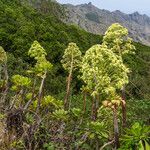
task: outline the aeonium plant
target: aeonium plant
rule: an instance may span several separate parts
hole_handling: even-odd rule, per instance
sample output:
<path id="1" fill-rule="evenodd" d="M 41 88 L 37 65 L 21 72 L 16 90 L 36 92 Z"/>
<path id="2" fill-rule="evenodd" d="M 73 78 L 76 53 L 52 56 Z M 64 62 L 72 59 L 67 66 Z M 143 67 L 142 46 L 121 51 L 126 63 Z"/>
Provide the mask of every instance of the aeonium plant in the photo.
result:
<path id="1" fill-rule="evenodd" d="M 113 52 L 108 49 L 106 45 L 100 45 L 98 44 L 93 46 L 86 52 L 82 62 L 81 73 L 82 73 L 81 78 L 84 82 L 87 88 L 91 91 L 91 95 L 93 98 L 93 106 L 97 105 L 96 106 L 96 108 L 94 108 L 97 112 L 98 106 L 99 101 L 98 103 L 97 97 L 101 97 L 105 95 L 106 97 L 116 92 L 117 89 L 121 89 L 123 85 L 128 83 L 128 76 L 129 70 L 123 63 L 122 59 L 119 59 Z"/>
<path id="2" fill-rule="evenodd" d="M 36 41 L 34 41 L 29 50 L 28 54 L 29 56 L 34 58 L 36 61 L 36 63 L 34 67 L 29 71 L 27 72 L 33 73 L 35 75 L 34 77 L 36 80 L 36 77 L 37 76 L 41 78 L 41 83 L 39 89 L 38 96 L 38 100 L 37 111 L 38 113 L 40 108 L 42 97 L 42 93 L 45 79 L 48 72 L 49 71 L 52 69 L 52 65 L 46 58 L 47 53 L 46 52 L 44 48 Z M 35 79 L 35 83 L 36 81 Z"/>
<path id="3" fill-rule="evenodd" d="M 73 74 L 73 70 L 74 71 L 80 67 L 82 58 L 81 55 L 82 55 L 80 50 L 78 46 L 77 47 L 76 43 L 70 42 L 72 43 L 69 43 L 68 47 L 65 49 L 63 57 L 61 61 L 63 68 L 69 73 L 67 79 L 66 93 L 64 101 L 64 108 L 67 109 L 68 109 L 69 105 L 69 101 L 70 91 L 71 83 Z"/>

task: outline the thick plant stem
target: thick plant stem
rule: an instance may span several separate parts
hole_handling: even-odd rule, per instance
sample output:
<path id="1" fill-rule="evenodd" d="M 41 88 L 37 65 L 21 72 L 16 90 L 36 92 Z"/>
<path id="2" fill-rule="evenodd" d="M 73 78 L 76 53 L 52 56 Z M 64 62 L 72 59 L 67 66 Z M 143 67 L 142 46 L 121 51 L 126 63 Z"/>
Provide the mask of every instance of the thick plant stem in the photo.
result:
<path id="1" fill-rule="evenodd" d="M 119 131 L 118 122 L 117 111 L 116 107 L 114 107 L 113 112 L 114 128 L 114 137 L 115 149 L 118 149 L 120 145 L 119 140 Z"/>
<path id="2" fill-rule="evenodd" d="M 99 150 L 99 140 L 97 136 L 96 143 L 96 150 Z"/>
<path id="3" fill-rule="evenodd" d="M 99 95 L 96 96 L 95 105 L 95 121 L 97 118 L 97 114 L 99 107 Z"/>
<path id="4" fill-rule="evenodd" d="M 70 73 L 67 79 L 67 85 L 65 98 L 64 103 L 64 109 L 67 110 L 69 105 L 68 98 L 69 100 L 70 92 L 70 88 L 72 77 L 72 73 Z"/>
<path id="5" fill-rule="evenodd" d="M 2 65 L 0 63 L 0 81 L 2 78 Z"/>
<path id="6" fill-rule="evenodd" d="M 38 97 L 38 104 L 36 112 L 39 113 L 40 108 L 41 104 L 42 94 L 44 83 L 46 76 L 46 72 L 45 72 L 44 76 L 43 76 L 39 90 Z"/>
<path id="7" fill-rule="evenodd" d="M 122 89 L 122 104 L 121 102 L 122 108 L 122 127 L 125 128 L 126 126 L 126 104 L 125 91 L 125 85 Z"/>
<path id="8" fill-rule="evenodd" d="M 86 109 L 86 100 L 87 94 L 84 90 L 83 95 L 83 112 L 85 115 Z"/>
<path id="9" fill-rule="evenodd" d="M 103 145 L 99 150 L 102 150 L 106 147 L 114 143 L 114 140 L 111 141 Z"/>
<path id="10" fill-rule="evenodd" d="M 92 98 L 92 102 L 91 113 L 91 119 L 93 120 L 94 107 L 94 98 Z"/>
<path id="11" fill-rule="evenodd" d="M 30 100 L 28 101 L 24 107 L 25 110 L 29 107 L 33 100 L 36 96 L 34 96 L 35 94 L 35 87 L 36 83 L 36 79 L 35 77 L 34 82 L 32 88 L 32 96 Z"/>
<path id="12" fill-rule="evenodd" d="M 92 120 L 96 120 L 97 118 L 97 113 L 99 106 L 99 96 L 98 95 L 95 97 L 93 97 L 92 106 L 92 112 L 91 116 Z"/>
<path id="13" fill-rule="evenodd" d="M 92 120 L 96 120 L 96 99 L 97 98 L 93 97 L 92 102 L 92 107 L 91 118 Z"/>
<path id="14" fill-rule="evenodd" d="M 6 100 L 6 98 L 8 90 L 8 79 L 9 77 L 8 76 L 7 65 L 5 61 L 3 69 L 4 71 L 4 80 L 3 85 L 2 96 L 0 100 L 2 107 L 4 107 Z"/>
<path id="15" fill-rule="evenodd" d="M 96 120 L 97 118 L 97 113 L 99 102 L 98 103 L 99 96 L 97 95 L 93 97 L 93 102 L 92 109 L 93 107 L 92 111 L 93 115 L 92 120 Z M 94 73 L 94 80 L 97 85 L 96 75 Z M 96 91 L 95 87 L 94 90 L 95 91 Z"/>
<path id="16" fill-rule="evenodd" d="M 71 66 L 69 75 L 67 79 L 67 82 L 66 93 L 64 101 L 64 109 L 67 110 L 69 106 L 69 99 L 70 93 L 70 89 L 72 78 L 72 73 L 73 65 L 71 62 Z"/>

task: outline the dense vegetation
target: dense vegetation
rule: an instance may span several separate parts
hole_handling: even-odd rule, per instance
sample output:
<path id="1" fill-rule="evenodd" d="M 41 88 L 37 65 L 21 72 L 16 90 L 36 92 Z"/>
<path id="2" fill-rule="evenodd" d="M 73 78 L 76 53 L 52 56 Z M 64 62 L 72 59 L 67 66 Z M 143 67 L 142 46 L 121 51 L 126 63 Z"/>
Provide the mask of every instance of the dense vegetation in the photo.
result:
<path id="1" fill-rule="evenodd" d="M 99 16 L 95 13 L 87 13 L 86 16 L 89 20 L 99 23 L 100 23 L 99 18 Z"/>
<path id="2" fill-rule="evenodd" d="M 51 80 L 47 81 L 49 86 L 47 89 L 51 89 L 52 94 L 57 94 L 65 90 L 65 81 L 64 72 L 60 63 L 61 57 L 62 59 L 63 52 L 69 42 L 75 42 L 80 48 L 83 53 L 92 45 L 100 42 L 102 37 L 100 36 L 93 35 L 82 30 L 77 27 L 73 26 L 68 26 L 60 21 L 55 17 L 48 14 L 44 14 L 34 10 L 33 8 L 27 5 L 21 5 L 15 1 L 0 1 L 0 22 L 1 26 L 0 31 L 0 42 L 2 47 L 8 52 L 12 54 L 16 58 L 21 61 L 22 60 L 22 64 L 31 62 L 32 60 L 27 57 L 27 52 L 31 44 L 34 40 L 38 40 L 48 53 L 47 58 L 49 60 L 54 64 L 54 68 L 52 74 Z M 9 74 L 14 74 L 14 71 Z M 16 59 L 14 63 L 18 61 L 16 61 Z M 25 66 L 20 66 L 23 67 Z"/>
<path id="3" fill-rule="evenodd" d="M 126 50 L 135 49 L 130 40 L 122 45 L 119 45 L 120 41 L 113 41 L 113 38 L 120 39 L 114 35 L 111 39 L 107 34 L 104 37 L 86 32 L 73 25 L 69 26 L 61 22 L 58 18 L 63 16 L 64 10 L 58 4 L 48 1 L 42 1 L 38 3 L 16 0 L 0 0 L 0 46 L 0 72 L 1 100 L 0 117 L 1 121 L 0 126 L 0 149 L 45 149 L 49 150 L 58 149 L 102 149 L 106 146 L 110 149 L 113 147 L 120 147 L 118 135 L 122 144 L 120 149 L 137 149 L 142 148 L 148 150 L 149 134 L 149 124 L 150 96 L 149 81 L 150 71 L 150 47 L 138 43 L 134 43 L 136 49 L 134 54 L 131 53 L 124 57 L 122 52 L 119 56 L 115 50 L 119 47 L 122 51 Z M 126 122 L 124 127 L 124 116 L 122 116 L 122 109 L 125 103 L 121 96 L 121 87 L 124 87 L 122 94 L 128 98 L 127 107 Z M 117 128 L 112 122 L 117 122 L 120 135 L 112 130 Z M 127 34 L 126 29 L 122 28 L 124 37 Z M 107 61 L 102 61 L 104 56 Z M 125 125 L 129 130 L 124 130 Z M 107 80 L 102 80 L 103 76 Z M 100 60 L 98 56 L 103 57 Z M 129 73 L 128 68 L 132 71 Z M 118 31 L 118 27 L 114 30 Z M 93 79 L 91 75 L 95 75 Z M 102 72 L 98 70 L 105 70 Z"/>
<path id="4" fill-rule="evenodd" d="M 79 29 L 78 27 L 66 25 L 59 20 L 54 16 L 48 13 L 43 13 L 42 8 L 37 11 L 27 3 L 20 4 L 22 3 L 18 0 L 14 1 L 8 1 L 10 0 L 5 1 L 1 0 L 0 3 L 0 22 L 1 26 L 0 31 L 0 43 L 3 48 L 10 54 L 12 65 L 16 63 L 14 57 L 18 59 L 18 61 L 22 64 L 19 69 L 23 68 L 26 63 L 30 63 L 32 60 L 27 57 L 27 52 L 32 42 L 35 40 L 39 41 L 46 50 L 48 54 L 47 59 L 51 61 L 54 65 L 53 74 L 56 78 L 54 80 L 48 81 L 50 86 L 49 88 L 53 94 L 57 94 L 65 90 L 64 84 L 65 86 L 64 72 L 60 63 L 61 57 L 62 59 L 63 52 L 69 42 L 75 42 L 79 47 L 83 54 L 84 54 L 86 50 L 92 46 L 92 45 L 101 43 L 103 37 L 91 34 Z M 131 97 L 135 96 L 140 99 L 144 98 L 148 98 L 150 91 L 148 87 L 150 83 L 149 78 L 149 58 L 150 48 L 146 46 L 136 43 L 136 56 L 131 56 L 130 63 L 130 67 L 132 70 L 133 76 L 131 76 L 131 82 L 129 85 L 128 95 Z M 11 70 L 10 74 L 15 74 L 14 70 L 11 65 Z M 51 7 L 48 5 L 40 5 L 44 7 Z M 78 86 L 75 82 L 73 86 Z M 54 85 L 52 88 L 50 85 Z"/>

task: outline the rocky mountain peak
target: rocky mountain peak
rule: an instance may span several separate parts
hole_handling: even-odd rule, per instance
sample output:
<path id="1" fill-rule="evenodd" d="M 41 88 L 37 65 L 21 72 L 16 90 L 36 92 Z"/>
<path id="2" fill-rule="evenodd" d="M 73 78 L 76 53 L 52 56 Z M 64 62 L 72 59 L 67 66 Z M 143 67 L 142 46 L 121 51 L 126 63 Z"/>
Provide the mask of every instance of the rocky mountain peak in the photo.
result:
<path id="1" fill-rule="evenodd" d="M 92 4 L 92 2 L 89 2 L 88 5 L 91 6 Z"/>
<path id="2" fill-rule="evenodd" d="M 136 12 L 132 13 L 132 15 L 136 16 L 140 16 L 139 12 L 138 11 L 134 11 Z"/>
<path id="3" fill-rule="evenodd" d="M 89 32 L 96 34 L 104 34 L 107 28 L 113 23 L 119 23 L 125 27 L 128 28 L 130 37 L 134 39 L 135 41 L 145 43 L 143 44 L 150 45 L 150 17 L 149 17 L 146 15 L 142 15 L 138 12 L 135 12 L 131 14 L 126 14 L 118 10 L 111 12 L 107 10 L 101 9 L 100 9 L 95 6 L 90 2 L 87 4 L 83 4 L 75 6 L 73 5 L 65 5 L 67 9 L 68 14 L 68 18 L 67 21 L 65 20 L 66 23 L 71 24 L 75 24 Z"/>

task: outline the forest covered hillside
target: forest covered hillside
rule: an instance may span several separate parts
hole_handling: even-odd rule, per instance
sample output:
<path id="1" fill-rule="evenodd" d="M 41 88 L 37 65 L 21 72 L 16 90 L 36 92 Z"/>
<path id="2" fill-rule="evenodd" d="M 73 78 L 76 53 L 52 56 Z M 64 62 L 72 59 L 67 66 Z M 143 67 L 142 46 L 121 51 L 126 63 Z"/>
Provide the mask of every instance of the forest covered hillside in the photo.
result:
<path id="1" fill-rule="evenodd" d="M 62 92 L 65 88 L 65 73 L 62 68 L 60 61 L 62 57 L 64 50 L 69 42 L 73 42 L 77 43 L 83 54 L 89 48 L 94 44 L 98 44 L 102 42 L 102 36 L 89 33 L 83 30 L 76 26 L 71 25 L 67 25 L 62 22 L 55 16 L 49 11 L 43 12 L 43 10 L 50 10 L 52 11 L 57 10 L 60 15 L 63 11 L 63 8 L 60 8 L 59 4 L 45 1 L 40 1 L 40 9 L 35 10 L 35 4 L 32 8 L 31 4 L 25 1 L 21 1 L 17 0 L 13 1 L 6 0 L 8 1 L 0 0 L 0 25 L 1 23 L 0 32 L 0 44 L 6 51 L 10 53 L 13 61 L 15 61 L 14 64 L 18 61 L 14 57 L 21 61 L 23 66 L 20 66 L 20 68 L 31 62 L 31 61 L 27 55 L 27 52 L 30 47 L 31 43 L 35 40 L 39 41 L 46 50 L 48 54 L 47 57 L 54 65 L 53 74 L 52 78 L 49 82 L 49 88 L 53 94 L 57 94 L 58 92 Z M 141 98 L 145 98 L 149 97 L 150 90 L 149 89 L 150 82 L 149 78 L 150 72 L 150 68 L 149 64 L 150 58 L 150 47 L 143 45 L 139 43 L 135 43 L 136 49 L 136 55 L 130 58 L 129 63 L 133 76 L 131 76 L 131 82 L 133 82 L 129 84 L 129 96 L 134 97 Z M 13 70 L 10 74 L 16 74 Z M 61 83 L 57 80 L 57 79 L 61 79 Z M 17 68 L 15 71 L 17 72 Z M 75 86 L 77 86 L 75 82 Z M 53 9 L 50 8 L 53 7 Z M 50 86 L 53 85 L 53 87 Z"/>
<path id="2" fill-rule="evenodd" d="M 150 144 L 150 130 L 149 126 L 150 122 L 150 86 L 150 47 L 133 41 L 128 36 L 128 30 L 119 24 L 112 24 L 107 30 L 105 36 L 92 34 L 74 25 L 68 25 L 62 22 L 60 18 L 65 17 L 65 9 L 60 5 L 54 1 L 46 0 L 0 0 L 0 150 L 63 150 L 101 150 L 106 149 L 110 150 L 114 149 L 123 150 L 134 149 L 149 150 Z"/>
<path id="3" fill-rule="evenodd" d="M 54 65 L 51 82 L 53 82 L 48 84 L 53 85 L 54 89 L 50 88 L 53 93 L 57 93 L 63 91 L 65 88 L 65 74 L 62 68 L 60 61 L 62 57 L 64 50 L 69 42 L 75 42 L 80 48 L 84 53 L 90 46 L 101 42 L 102 36 L 94 35 L 86 32 L 82 30 L 75 26 L 69 26 L 63 23 L 57 18 L 49 13 L 45 13 L 36 10 L 27 3 L 23 3 L 17 0 L 15 1 L 6 1 L 0 0 L 0 25 L 1 23 L 0 32 L 0 41 L 1 45 L 5 50 L 11 54 L 17 59 L 21 61 L 23 66 L 19 66 L 24 68 L 23 64 L 27 64 L 31 62 L 27 54 L 28 50 L 33 42 L 35 40 L 39 41 L 46 50 L 48 54 L 47 57 Z M 15 61 L 14 64 L 18 61 L 12 58 Z M 15 74 L 14 69 L 13 70 L 12 74 Z M 63 82 L 59 82 L 58 78 Z M 50 9 L 49 7 L 46 9 Z M 17 68 L 16 71 L 17 73 Z"/>

